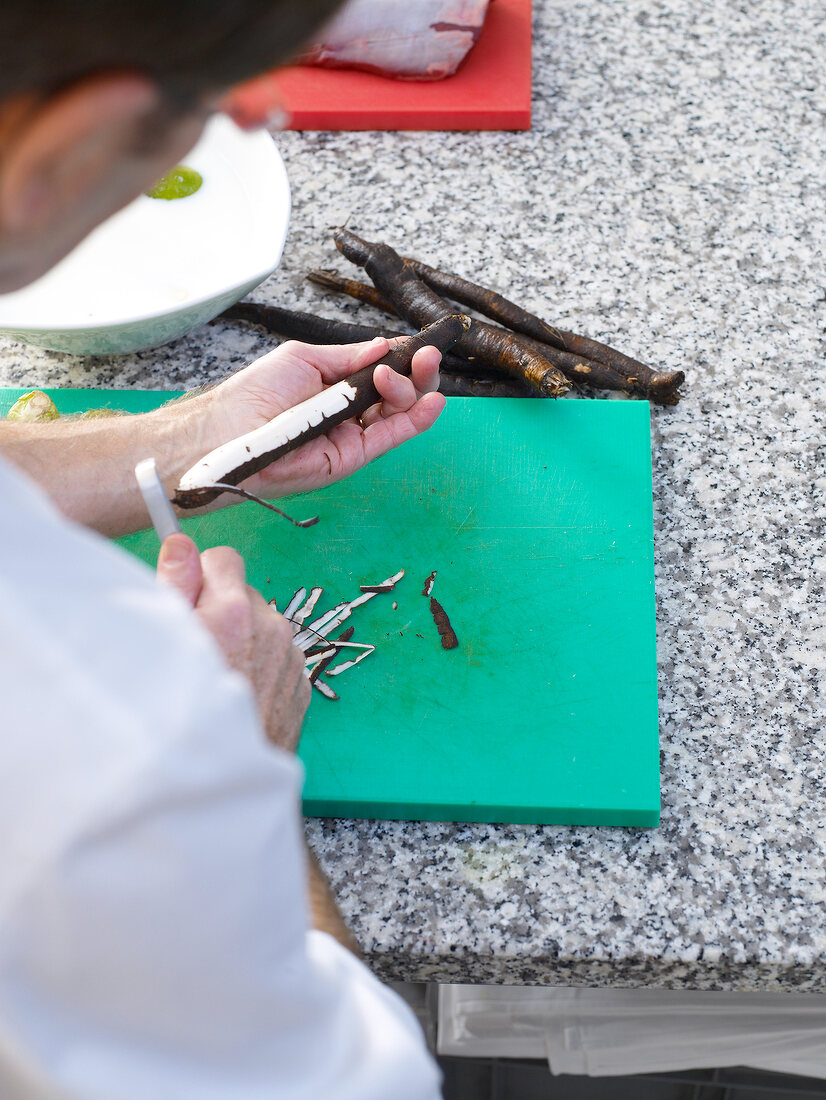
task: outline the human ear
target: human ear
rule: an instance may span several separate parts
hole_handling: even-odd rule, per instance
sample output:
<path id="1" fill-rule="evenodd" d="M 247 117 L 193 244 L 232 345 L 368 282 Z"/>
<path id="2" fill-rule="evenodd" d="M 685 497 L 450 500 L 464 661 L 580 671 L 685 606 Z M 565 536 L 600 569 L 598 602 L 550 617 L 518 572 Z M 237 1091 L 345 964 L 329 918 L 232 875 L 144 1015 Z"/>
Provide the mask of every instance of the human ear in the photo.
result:
<path id="1" fill-rule="evenodd" d="M 92 195 L 105 190 L 109 177 L 119 175 L 119 161 L 128 156 L 130 143 L 160 104 L 160 94 L 152 82 L 139 74 L 114 72 L 86 77 L 40 101 L 7 138 L 2 151 L 0 179 L 0 226 L 4 232 L 20 233 L 43 232 L 76 209 L 84 207 Z"/>

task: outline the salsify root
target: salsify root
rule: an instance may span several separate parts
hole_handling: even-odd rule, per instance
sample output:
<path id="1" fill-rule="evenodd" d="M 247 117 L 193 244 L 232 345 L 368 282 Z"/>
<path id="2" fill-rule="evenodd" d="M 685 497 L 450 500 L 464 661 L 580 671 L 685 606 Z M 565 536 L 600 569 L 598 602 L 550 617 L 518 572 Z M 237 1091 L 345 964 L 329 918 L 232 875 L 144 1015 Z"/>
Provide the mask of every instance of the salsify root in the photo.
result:
<path id="1" fill-rule="evenodd" d="M 686 380 L 682 371 L 663 372 L 658 371 L 598 341 L 553 326 L 494 291 L 451 273 L 446 273 L 414 259 L 405 260 L 428 285 L 437 292 L 543 344 L 550 344 L 564 351 L 610 368 L 625 380 L 626 386 L 609 386 L 639 394 L 657 403 L 668 405 L 676 404 L 679 399 L 678 388 Z M 580 375 L 580 381 L 591 381 L 586 377 L 591 372 L 572 366 L 571 370 Z M 602 386 L 603 382 L 593 381 L 594 385 Z"/>
<path id="2" fill-rule="evenodd" d="M 372 339 L 382 334 L 390 338 L 403 334 L 395 332 L 385 332 L 376 327 L 324 318 L 308 313 L 250 301 L 240 301 L 218 315 L 221 320 L 238 320 L 262 326 L 268 331 L 289 339 L 294 339 L 317 344 L 353 343 Z"/>
<path id="3" fill-rule="evenodd" d="M 416 274 L 389 245 L 365 241 L 345 228 L 337 228 L 333 234 L 336 245 L 345 257 L 365 270 L 379 291 L 407 322 L 419 326 L 431 323 L 451 313 L 451 307 Z M 490 367 L 497 368 L 529 382 L 547 396 L 562 396 L 571 386 L 560 369 L 548 358 L 527 345 L 516 335 L 498 330 L 482 321 L 475 321 L 456 344 L 456 349 Z"/>
<path id="4" fill-rule="evenodd" d="M 360 416 L 381 398 L 373 382 L 375 364 L 371 364 L 298 405 L 286 410 L 267 423 L 240 437 L 232 439 L 210 452 L 183 474 L 172 501 L 183 510 L 198 507 L 209 503 L 223 492 L 230 492 L 247 478 L 265 469 L 274 462 L 347 420 Z M 391 347 L 381 361 L 392 370 L 409 377 L 415 352 L 426 346 L 434 346 L 443 352 L 453 345 L 470 326 L 470 319 L 462 314 L 449 314 L 404 341 Z"/>
<path id="5" fill-rule="evenodd" d="M 523 347 L 532 348 L 536 353 L 554 364 L 574 386 L 613 390 L 634 394 L 642 393 L 636 378 L 629 378 L 609 365 L 540 341 L 523 333 L 516 334 L 494 326 L 484 326 L 490 331 L 499 333 L 519 342 Z M 393 306 L 373 287 L 326 270 L 310 272 L 307 279 L 327 289 L 337 290 L 389 313 L 395 313 Z M 557 332 L 550 326 L 546 326 L 549 332 Z M 459 368 L 460 373 L 467 373 L 467 368 L 463 371 Z M 511 304 L 514 310 L 521 308 Z M 459 383 L 459 389 L 465 388 Z"/>
<path id="6" fill-rule="evenodd" d="M 560 396 L 569 386 L 620 391 L 663 405 L 677 405 L 685 376 L 682 371 L 659 371 L 601 342 L 551 325 L 497 292 L 462 277 L 400 255 L 386 244 L 369 242 L 342 228 L 333 231 L 337 247 L 346 257 L 366 270 L 375 287 L 326 269 L 312 270 L 306 278 L 325 289 L 338 291 L 418 327 L 447 314 L 452 309 L 445 296 L 507 327 L 503 329 L 476 319 L 452 353 L 443 354 L 440 389 L 445 394 L 463 396 Z M 317 343 L 348 343 L 384 335 L 390 339 L 405 334 L 243 301 L 224 312 L 222 318 L 255 322 L 282 336 Z"/>
<path id="7" fill-rule="evenodd" d="M 609 366 L 571 353 L 541 342 L 523 334 L 516 336 L 493 326 L 485 326 L 493 331 L 499 332 L 519 340 L 522 345 L 533 348 L 538 354 L 552 361 L 566 376 L 573 385 L 635 393 L 639 392 L 635 384 Z M 392 313 L 394 308 L 378 292 L 370 293 L 374 288 L 354 280 L 341 277 L 325 269 L 323 280 L 311 278 L 319 272 L 313 272 L 308 278 L 327 289 L 339 290 Z M 466 375 L 470 366 L 473 373 L 479 373 L 477 361 L 459 360 L 465 363 L 464 368 L 447 363 L 448 368 Z M 523 396 L 527 394 L 509 394 L 502 392 L 499 396 Z M 520 386 L 524 385 L 514 378 L 513 383 Z"/>
<path id="8" fill-rule="evenodd" d="M 522 343 L 551 360 L 574 385 L 584 385 L 590 388 L 614 390 L 644 397 L 658 404 L 675 405 L 679 399 L 678 387 L 684 382 L 684 372 L 658 372 L 612 348 L 586 337 L 555 328 L 497 293 L 457 276 L 446 274 L 414 260 L 404 259 L 432 288 L 520 333 Z M 312 271 L 307 278 L 318 286 L 341 292 L 389 313 L 395 312 L 390 302 L 373 287 L 326 269 Z"/>
<path id="9" fill-rule="evenodd" d="M 242 300 L 226 310 L 216 319 L 233 321 L 237 320 L 258 325 L 270 332 L 285 338 L 316 344 L 345 344 L 369 341 L 379 336 L 392 340 L 416 334 L 320 317 L 313 314 Z M 475 365 L 448 352 L 442 352 L 442 367 L 448 374 L 476 372 Z"/>
<path id="10" fill-rule="evenodd" d="M 325 289 L 335 290 L 372 306 L 392 316 L 397 316 L 397 311 L 388 299 L 376 288 L 357 280 L 345 277 L 336 272 L 326 269 L 314 269 L 308 273 L 307 280 Z"/>

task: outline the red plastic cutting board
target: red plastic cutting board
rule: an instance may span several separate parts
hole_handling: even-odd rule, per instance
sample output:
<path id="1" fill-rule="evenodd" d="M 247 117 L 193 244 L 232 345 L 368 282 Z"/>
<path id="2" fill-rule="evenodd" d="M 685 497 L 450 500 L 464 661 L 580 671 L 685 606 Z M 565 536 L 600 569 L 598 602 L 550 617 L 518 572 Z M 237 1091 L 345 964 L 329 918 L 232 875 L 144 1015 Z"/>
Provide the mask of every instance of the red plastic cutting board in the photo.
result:
<path id="1" fill-rule="evenodd" d="M 492 0 L 482 33 L 461 69 L 454 76 L 435 82 L 398 81 L 366 72 L 295 67 L 285 68 L 275 75 L 282 101 L 292 116 L 290 129 L 299 130 L 527 130 L 531 124 L 531 0 Z"/>

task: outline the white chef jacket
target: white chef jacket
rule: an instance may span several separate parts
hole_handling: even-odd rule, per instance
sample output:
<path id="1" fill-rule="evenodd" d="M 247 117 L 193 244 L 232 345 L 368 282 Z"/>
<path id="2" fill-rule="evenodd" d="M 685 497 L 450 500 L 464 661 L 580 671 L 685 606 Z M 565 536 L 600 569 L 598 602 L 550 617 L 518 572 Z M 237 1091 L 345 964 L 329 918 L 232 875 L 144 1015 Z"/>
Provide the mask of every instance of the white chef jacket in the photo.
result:
<path id="1" fill-rule="evenodd" d="M 438 1074 L 409 1008 L 331 937 L 309 929 L 299 799 L 302 767 L 292 756 L 266 743 L 245 681 L 226 667 L 216 647 L 178 594 L 157 584 L 152 571 L 97 536 L 65 522 L 32 483 L 0 462 L 0 1097 L 5 1100 L 430 1100 L 439 1095 Z"/>

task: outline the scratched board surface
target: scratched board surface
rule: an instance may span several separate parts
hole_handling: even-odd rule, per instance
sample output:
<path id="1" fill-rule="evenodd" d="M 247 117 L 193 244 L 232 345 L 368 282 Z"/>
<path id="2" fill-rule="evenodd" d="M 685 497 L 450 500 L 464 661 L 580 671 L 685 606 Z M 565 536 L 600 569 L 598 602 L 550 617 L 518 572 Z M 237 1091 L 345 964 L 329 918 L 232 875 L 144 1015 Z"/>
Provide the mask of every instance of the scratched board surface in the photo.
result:
<path id="1" fill-rule="evenodd" d="M 302 531 L 252 503 L 184 522 L 201 548 L 227 542 L 245 554 L 250 582 L 282 608 L 297 587 L 324 585 L 319 611 L 359 594 L 359 585 L 378 582 L 402 568 L 407 572 L 394 593 L 379 595 L 353 613 L 354 640 L 377 644 L 376 653 L 332 682 L 341 698 L 334 702 L 314 693 L 300 748 L 306 770 L 305 811 L 308 815 L 500 822 L 653 826 L 659 819 L 659 772 L 649 408 L 645 402 L 456 399 L 431 431 L 343 483 L 290 501 L 289 511 L 299 518 L 319 514 L 319 525 Z M 169 398 L 168 392 L 51 391 L 64 412 L 102 405 L 138 412 Z M 433 594 L 443 606 L 459 638 L 457 649 L 443 650 L 422 583 L 436 569 Z M 128 549 L 153 563 L 159 546 L 153 531 L 123 540 Z"/>

